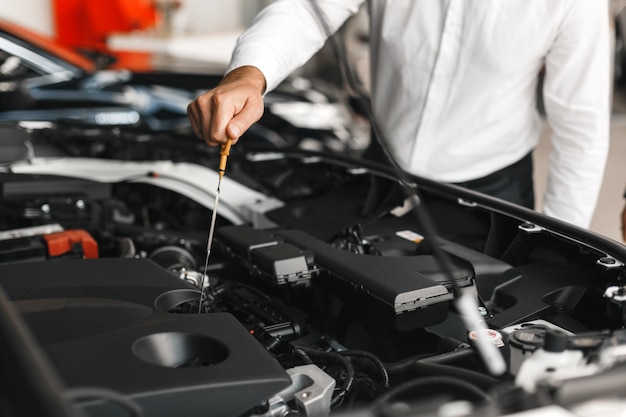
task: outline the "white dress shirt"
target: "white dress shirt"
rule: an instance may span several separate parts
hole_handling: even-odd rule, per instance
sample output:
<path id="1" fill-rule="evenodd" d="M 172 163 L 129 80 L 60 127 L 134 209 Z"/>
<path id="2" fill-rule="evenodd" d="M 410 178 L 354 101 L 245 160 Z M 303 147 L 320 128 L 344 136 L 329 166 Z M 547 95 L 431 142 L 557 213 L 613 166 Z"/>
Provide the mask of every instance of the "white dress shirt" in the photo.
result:
<path id="1" fill-rule="evenodd" d="M 608 5 L 606 0 L 369 0 L 371 60 L 371 88 L 373 111 L 380 129 L 398 163 L 410 173 L 445 182 L 461 182 L 483 177 L 516 162 L 535 148 L 542 130 L 542 121 L 536 109 L 536 88 L 540 71 L 545 68 L 544 100 L 548 121 L 553 133 L 548 185 L 544 198 L 544 213 L 584 227 L 589 225 L 597 200 L 608 150 L 611 78 Z M 253 24 L 240 38 L 233 54 L 230 69 L 245 65 L 255 66 L 265 74 L 269 91 L 323 46 L 328 34 L 310 5 L 312 0 L 278 0 L 262 11 Z M 361 6 L 364 0 L 316 0 L 334 31 Z"/>

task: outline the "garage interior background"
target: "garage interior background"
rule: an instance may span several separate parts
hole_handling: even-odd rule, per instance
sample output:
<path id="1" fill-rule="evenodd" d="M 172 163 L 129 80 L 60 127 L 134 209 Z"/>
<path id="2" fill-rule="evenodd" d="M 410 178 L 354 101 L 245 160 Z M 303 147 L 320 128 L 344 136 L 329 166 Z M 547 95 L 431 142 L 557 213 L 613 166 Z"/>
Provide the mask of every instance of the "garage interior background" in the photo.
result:
<path id="1" fill-rule="evenodd" d="M 156 4 L 171 18 L 162 20 L 158 26 L 145 29 L 113 34 L 107 38 L 107 47 L 116 50 L 137 50 L 163 53 L 174 56 L 201 60 L 211 64 L 225 65 L 237 37 L 251 21 L 255 13 L 272 0 L 136 0 L 135 3 Z M 626 185 L 626 83 L 623 79 L 615 84 L 614 104 L 611 126 L 611 146 L 601 194 L 591 227 L 596 232 L 621 242 L 620 214 L 624 206 L 623 194 Z M 47 35 L 58 36 L 55 10 L 72 4 L 77 5 L 91 1 L 108 6 L 110 2 L 96 2 L 92 0 L 23 0 L 16 2 L 9 0 L 0 0 L 1 17 Z M 549 149 L 549 130 L 546 126 L 542 141 L 535 154 L 535 168 L 537 200 L 539 207 L 545 184 Z M 361 45 L 350 45 L 353 61 L 361 68 L 366 68 L 366 55 Z M 623 5 L 619 4 L 613 11 L 623 14 Z M 621 41 L 617 38 L 617 46 L 623 48 Z M 358 19 L 354 30 L 359 30 Z"/>

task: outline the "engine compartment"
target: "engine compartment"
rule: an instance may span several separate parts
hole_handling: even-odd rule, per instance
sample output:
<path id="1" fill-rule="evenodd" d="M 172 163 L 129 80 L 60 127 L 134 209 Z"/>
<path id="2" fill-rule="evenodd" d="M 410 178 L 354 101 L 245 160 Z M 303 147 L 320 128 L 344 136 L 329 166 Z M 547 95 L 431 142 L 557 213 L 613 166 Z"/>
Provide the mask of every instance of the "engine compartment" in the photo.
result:
<path id="1" fill-rule="evenodd" d="M 439 415 L 446 404 L 463 402 L 465 415 L 507 415 L 554 405 L 570 410 L 594 395 L 624 400 L 624 384 L 612 384 L 624 375 L 624 246 L 525 209 L 453 186 L 411 177 L 415 195 L 407 194 L 392 171 L 365 160 L 300 151 L 266 151 L 238 145 L 230 160 L 218 220 L 213 251 L 205 277 L 203 269 L 217 157 L 210 149 L 169 159 L 168 149 L 185 150 L 170 143 L 152 149 L 153 157 L 147 157 L 152 137 L 123 146 L 124 152 L 102 152 L 111 136 L 92 134 L 47 156 L 58 143 L 46 132 L 29 132 L 28 140 L 38 143 L 39 155 L 27 162 L 15 161 L 0 176 L 2 199 L 0 207 L 0 284 L 69 390 L 96 385 L 119 393 L 140 405 L 148 416 L 212 416 Z M 481 353 L 481 329 L 470 329 L 458 301 L 464 293 L 472 299 L 489 338 L 506 365 L 504 374 L 494 375 Z M 101 401 L 77 402 L 92 415 L 126 415 L 114 403 Z M 67 148 L 91 150 L 98 143 L 99 159 L 78 155 L 67 155 Z M 117 166 L 118 176 L 104 180 L 97 175 Z"/>

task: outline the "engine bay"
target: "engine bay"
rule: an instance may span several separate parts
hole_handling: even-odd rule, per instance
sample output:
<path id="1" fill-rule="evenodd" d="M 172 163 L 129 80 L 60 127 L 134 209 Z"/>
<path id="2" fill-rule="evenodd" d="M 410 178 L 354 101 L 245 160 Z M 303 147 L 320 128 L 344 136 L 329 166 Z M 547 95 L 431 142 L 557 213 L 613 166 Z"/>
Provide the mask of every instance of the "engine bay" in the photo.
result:
<path id="1" fill-rule="evenodd" d="M 217 175 L 217 151 L 150 134 L 129 142 L 109 131 L 85 131 L 61 143 L 52 131 L 17 131 L 16 135 L 35 145 L 36 155 L 8 163 L 0 174 L 0 285 L 68 390 L 95 386 L 114 391 L 140 405 L 146 416 L 303 416 L 506 415 L 557 407 L 573 415 L 590 415 L 581 404 L 592 398 L 607 398 L 625 408 L 626 293 L 623 245 L 517 206 L 449 185 L 412 177 L 410 194 L 392 170 L 364 160 L 312 152 L 259 150 L 243 144 L 233 152 L 225 179 L 211 261 L 204 275 L 206 232 Z M 117 403 L 100 399 L 78 402 L 89 415 L 128 415 Z M 492 366 L 501 357 L 506 371 L 494 374 Z M 467 328 L 473 314 L 485 327 Z M 471 298 L 470 315 L 457 300 Z"/>

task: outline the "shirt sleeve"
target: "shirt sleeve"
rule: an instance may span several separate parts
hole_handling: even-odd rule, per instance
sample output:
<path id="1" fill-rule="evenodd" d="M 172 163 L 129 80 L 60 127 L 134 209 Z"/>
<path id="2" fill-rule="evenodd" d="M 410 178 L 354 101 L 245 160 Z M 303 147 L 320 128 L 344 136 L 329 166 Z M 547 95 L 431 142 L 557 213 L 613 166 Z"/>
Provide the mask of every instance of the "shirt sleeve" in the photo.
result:
<path id="1" fill-rule="evenodd" d="M 569 3 L 553 46 L 546 57 L 546 75 L 543 94 L 548 122 L 552 130 L 552 151 L 549 161 L 549 174 L 543 210 L 546 214 L 586 228 L 591 222 L 602 182 L 609 144 L 611 84 L 609 21 L 608 1 L 575 0 Z"/>
<path id="2" fill-rule="evenodd" d="M 264 74 L 267 84 L 267 91 L 271 91 L 287 76 L 297 68 L 306 63 L 324 44 L 328 37 L 338 29 L 352 14 L 356 13 L 364 0 L 277 0 L 261 11 L 257 16 L 248 30 L 243 33 L 238 40 L 227 72 L 245 65 L 255 66 Z"/>

